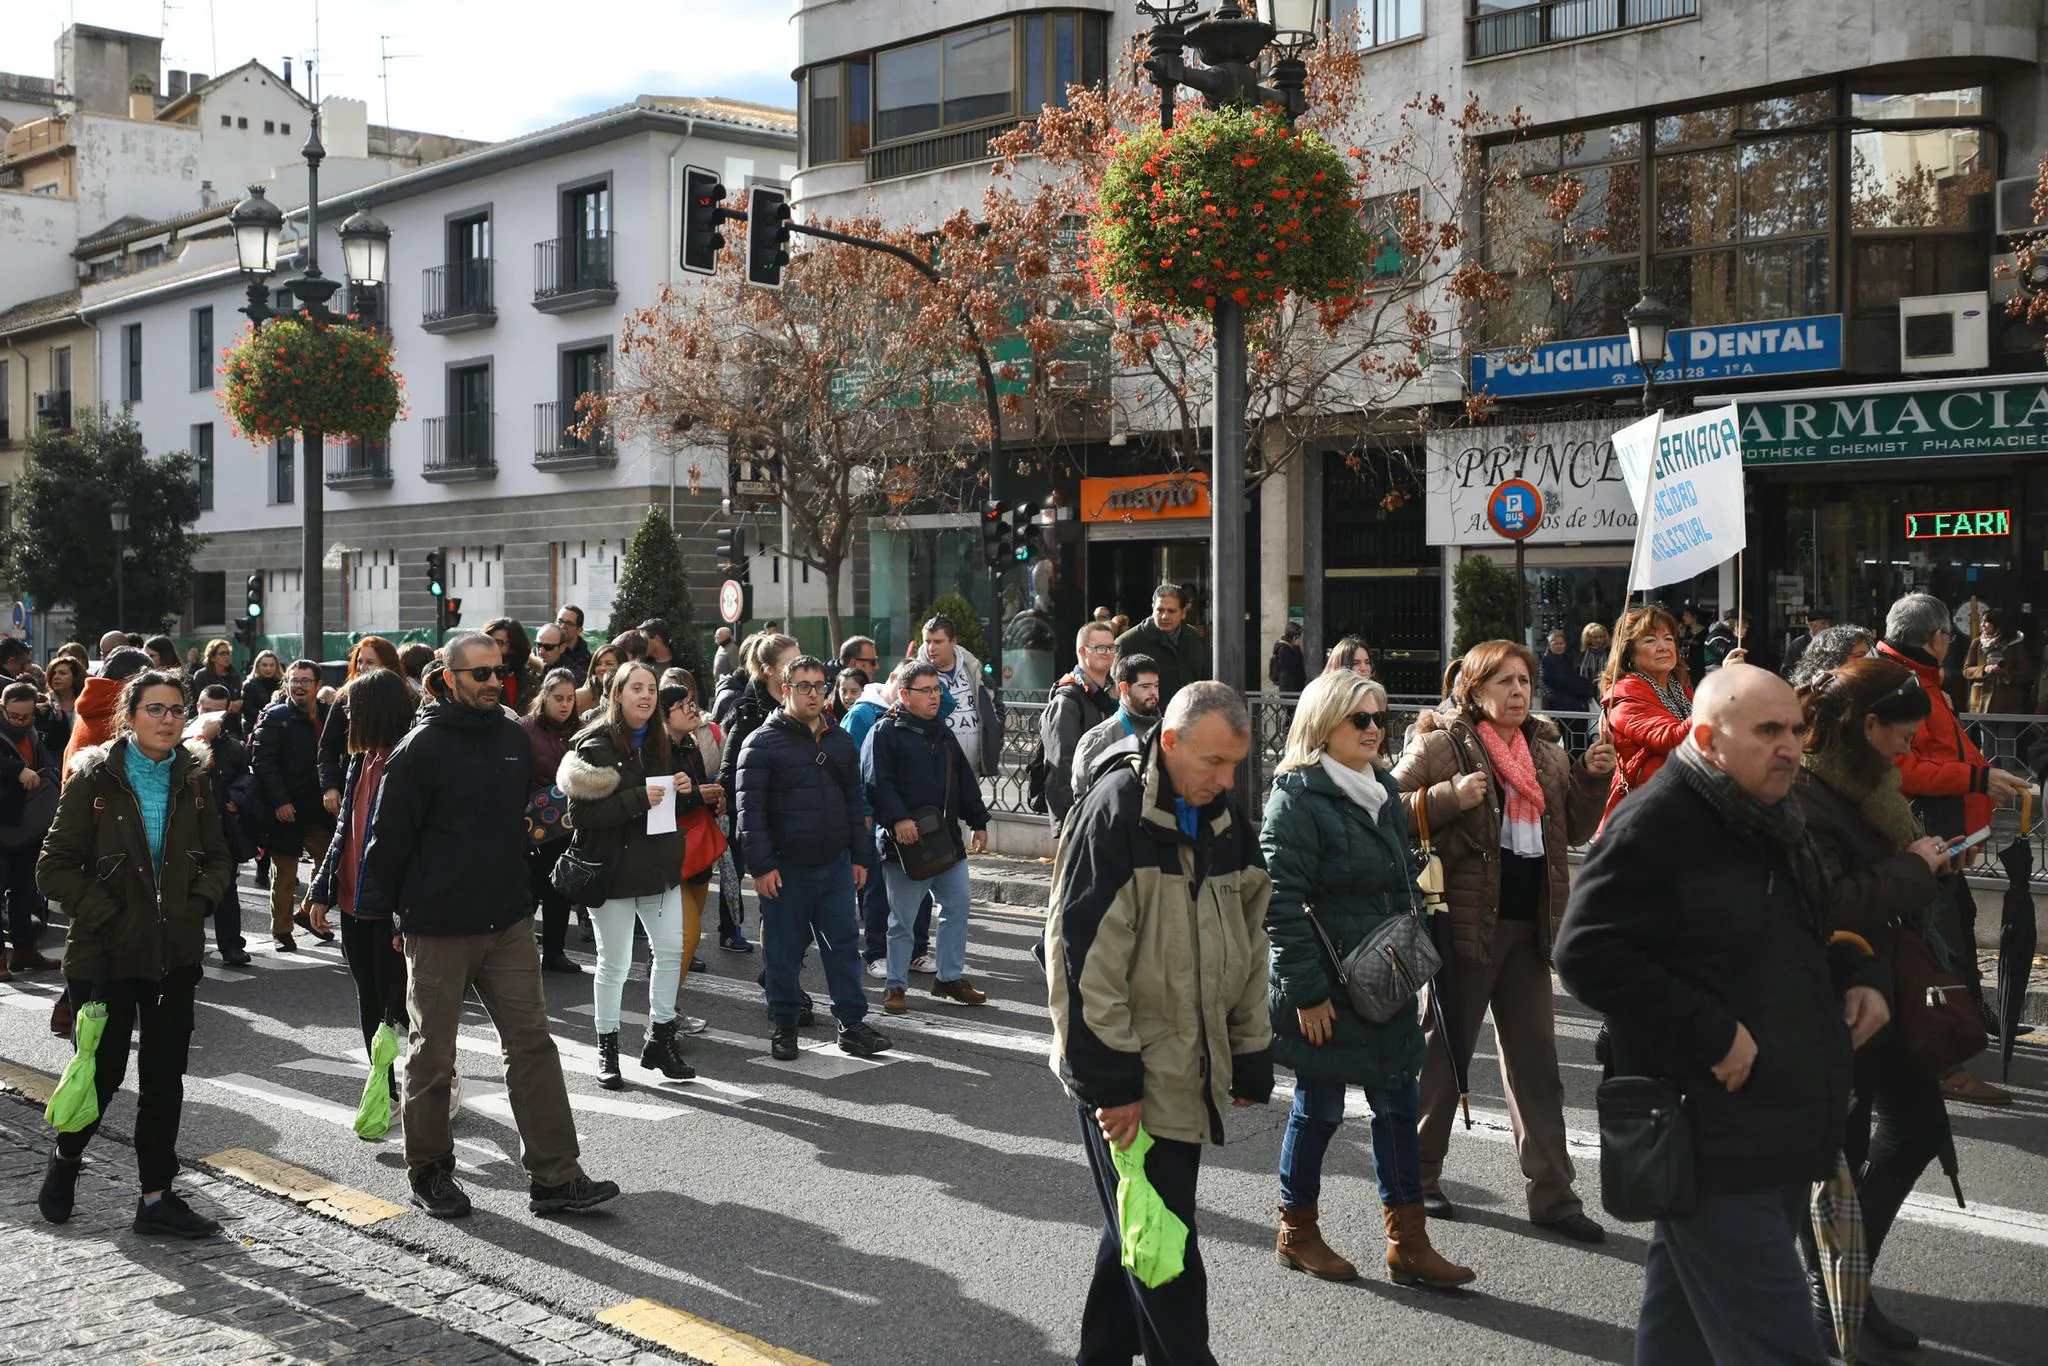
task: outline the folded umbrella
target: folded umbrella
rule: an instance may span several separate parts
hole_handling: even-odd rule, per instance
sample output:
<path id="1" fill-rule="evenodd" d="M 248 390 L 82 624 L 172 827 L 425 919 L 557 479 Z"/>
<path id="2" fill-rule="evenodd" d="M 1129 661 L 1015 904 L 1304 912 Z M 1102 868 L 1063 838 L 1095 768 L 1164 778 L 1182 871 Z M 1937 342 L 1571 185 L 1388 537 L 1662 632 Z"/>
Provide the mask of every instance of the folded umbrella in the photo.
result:
<path id="1" fill-rule="evenodd" d="M 1110 1143 L 1112 1161 L 1118 1173 L 1117 1206 L 1122 1248 L 1121 1263 L 1149 1288 L 1156 1288 L 1183 1274 L 1189 1230 L 1184 1222 L 1168 1208 L 1146 1175 L 1144 1159 L 1154 1141 L 1141 1125 L 1130 1145 L 1120 1150 Z"/>
<path id="2" fill-rule="evenodd" d="M 1871 1266 L 1865 1238 L 1864 1219 L 1853 1176 L 1846 1159 L 1839 1158 L 1835 1176 L 1817 1185 L 1810 1206 L 1811 1223 L 1819 1257 L 1819 1266 L 1827 1291 L 1841 1359 L 1850 1366 L 1857 1361 L 1857 1346 L 1867 1307 Z"/>
<path id="3" fill-rule="evenodd" d="M 1427 987 L 1428 1007 L 1436 1040 L 1442 1043 L 1456 1083 L 1465 1129 L 1472 1127 L 1469 1105 L 1469 1069 L 1464 1060 L 1468 1054 L 1458 1024 L 1462 1013 L 1457 1003 L 1456 960 L 1449 915 L 1446 910 L 1432 910 L 1427 918 L 1432 940 L 1443 963 Z"/>
<path id="4" fill-rule="evenodd" d="M 2038 929 L 2031 886 L 2032 850 L 2025 831 L 1998 855 L 2007 875 L 2007 887 L 2004 895 L 1997 962 L 1998 1016 L 2002 1079 L 2009 1079 L 2010 1064 L 2023 1012 L 2038 938 Z"/>
<path id="5" fill-rule="evenodd" d="M 107 1007 L 103 1001 L 93 1000 L 77 1010 L 75 1021 L 76 1050 L 45 1108 L 45 1119 L 60 1133 L 80 1132 L 97 1121 L 101 1113 L 96 1092 L 96 1053 L 106 1027 Z"/>
<path id="6" fill-rule="evenodd" d="M 371 1046 L 371 1066 L 353 1128 L 360 1138 L 370 1141 L 380 1140 L 389 1129 L 391 1118 L 391 1071 L 399 1050 L 397 1037 L 393 1026 L 387 1021 L 379 1025 Z"/>

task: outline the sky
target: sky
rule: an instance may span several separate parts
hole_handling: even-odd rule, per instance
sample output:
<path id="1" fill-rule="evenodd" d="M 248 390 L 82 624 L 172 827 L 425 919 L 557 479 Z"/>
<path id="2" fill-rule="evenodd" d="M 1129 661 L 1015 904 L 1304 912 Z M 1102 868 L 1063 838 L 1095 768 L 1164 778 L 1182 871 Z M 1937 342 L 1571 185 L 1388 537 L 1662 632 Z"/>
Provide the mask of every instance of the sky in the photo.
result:
<path id="1" fill-rule="evenodd" d="M 0 0 L 0 70 L 50 78 L 54 73 L 54 41 L 71 22 L 163 37 L 164 68 L 221 74 L 255 58 L 276 72 L 288 54 L 303 93 L 303 62 L 318 53 L 319 95 L 362 99 L 374 123 L 484 140 L 504 139 L 648 94 L 720 96 L 793 107 L 796 52 L 791 0 L 462 0 L 17 0 Z"/>

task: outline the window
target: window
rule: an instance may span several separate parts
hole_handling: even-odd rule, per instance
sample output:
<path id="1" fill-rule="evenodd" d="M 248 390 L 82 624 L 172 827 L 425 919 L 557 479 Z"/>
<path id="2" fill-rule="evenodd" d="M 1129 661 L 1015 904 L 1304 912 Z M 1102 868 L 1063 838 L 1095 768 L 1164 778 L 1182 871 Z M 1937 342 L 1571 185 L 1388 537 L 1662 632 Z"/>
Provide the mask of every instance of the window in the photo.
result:
<path id="1" fill-rule="evenodd" d="M 223 128 L 232 128 L 233 124 L 232 116 L 223 113 L 220 117 L 220 126 Z"/>
<path id="2" fill-rule="evenodd" d="M 806 75 L 807 113 L 807 164 L 826 164 L 844 159 L 842 104 L 842 65 L 833 62 L 813 69 Z"/>
<path id="3" fill-rule="evenodd" d="M 486 213 L 453 220 L 449 222 L 447 301 L 449 311 L 457 313 L 491 309 L 490 268 L 492 253 L 490 216 Z"/>
<path id="4" fill-rule="evenodd" d="M 948 125 L 969 123 L 1004 116 L 1012 111 L 1012 26 L 1006 22 L 948 35 L 943 41 L 943 122 Z"/>
<path id="5" fill-rule="evenodd" d="M 584 393 L 602 393 L 606 386 L 606 375 L 609 347 L 603 344 L 563 352 L 560 398 L 566 426 L 578 400 Z"/>
<path id="6" fill-rule="evenodd" d="M 491 459 L 492 413 L 492 379 L 490 363 L 452 368 L 448 373 L 448 427 L 445 455 L 446 463 L 458 465 L 487 464 Z"/>
<path id="7" fill-rule="evenodd" d="M 1023 113 L 1032 114 L 1044 107 L 1067 107 L 1069 86 L 1093 84 L 1101 79 L 1104 44 L 1103 16 L 1090 14 L 1053 13 L 1027 15 L 1023 20 Z"/>
<path id="8" fill-rule="evenodd" d="M 4 445 L 13 438 L 11 423 L 11 372 L 9 363 L 5 358 L 0 358 L 0 445 Z"/>
<path id="9" fill-rule="evenodd" d="M 200 571 L 194 573 L 191 610 L 193 626 L 219 626 L 224 628 L 228 619 L 227 606 L 226 571 Z"/>
<path id="10" fill-rule="evenodd" d="M 281 135 L 289 136 L 292 130 L 290 122 L 283 122 L 279 124 L 279 131 Z"/>
<path id="11" fill-rule="evenodd" d="M 1375 245 L 1366 271 L 1367 284 L 1374 286 L 1392 285 L 1401 280 L 1415 264 L 1415 258 L 1406 250 L 1401 239 L 1404 224 L 1415 222 L 1419 209 L 1416 197 L 1412 192 L 1401 192 L 1374 197 L 1364 202 L 1361 212 Z"/>
<path id="12" fill-rule="evenodd" d="M 1613 33 L 1644 25 L 1691 17 L 1697 13 L 1697 0 L 1473 0 L 1470 24 L 1470 50 L 1473 57 L 1491 56 L 1538 46 Z M 1373 0 L 1359 0 L 1362 9 Z"/>
<path id="13" fill-rule="evenodd" d="M 192 309 L 191 314 L 191 361 L 190 388 L 194 391 L 213 389 L 215 368 L 213 324 L 213 309 L 209 306 Z"/>
<path id="14" fill-rule="evenodd" d="M 1358 47 L 1371 48 L 1419 36 L 1422 32 L 1422 0 L 1337 0 L 1333 13 L 1333 24 L 1341 29 L 1345 25 L 1355 23 Z"/>
<path id="15" fill-rule="evenodd" d="M 140 323 L 125 325 L 122 330 L 124 364 L 123 401 L 131 404 L 141 401 L 142 375 L 142 329 Z"/>
<path id="16" fill-rule="evenodd" d="M 239 130 L 246 130 L 249 126 L 247 117 L 237 117 L 236 125 Z"/>
<path id="17" fill-rule="evenodd" d="M 888 141 L 934 131 L 940 125 L 940 45 L 934 40 L 876 54 L 875 62 L 876 80 L 875 132 L 878 141 Z"/>
<path id="18" fill-rule="evenodd" d="M 72 371 L 72 351 L 70 345 L 52 347 L 49 354 L 50 362 L 51 388 L 60 391 L 67 391 L 71 389 Z"/>
<path id="19" fill-rule="evenodd" d="M 1003 21 L 956 32 L 876 54 L 876 140 L 889 141 L 935 131 L 942 127 L 983 121 L 1009 114 L 1013 109 L 1013 24 Z"/>
<path id="20" fill-rule="evenodd" d="M 267 134 L 273 134 L 277 131 L 274 121 L 266 120 L 263 125 L 263 131 Z"/>
<path id="21" fill-rule="evenodd" d="M 287 435 L 277 439 L 273 445 L 272 458 L 271 503 L 275 505 L 292 504 L 295 500 L 295 436 Z"/>
<path id="22" fill-rule="evenodd" d="M 607 182 L 571 190 L 564 195 L 563 210 L 565 234 L 574 237 L 599 237 L 610 231 L 610 187 Z"/>
<path id="23" fill-rule="evenodd" d="M 201 512 L 212 511 L 214 507 L 214 424 L 208 422 L 195 424 L 190 428 L 190 450 L 195 462 L 195 475 Z"/>

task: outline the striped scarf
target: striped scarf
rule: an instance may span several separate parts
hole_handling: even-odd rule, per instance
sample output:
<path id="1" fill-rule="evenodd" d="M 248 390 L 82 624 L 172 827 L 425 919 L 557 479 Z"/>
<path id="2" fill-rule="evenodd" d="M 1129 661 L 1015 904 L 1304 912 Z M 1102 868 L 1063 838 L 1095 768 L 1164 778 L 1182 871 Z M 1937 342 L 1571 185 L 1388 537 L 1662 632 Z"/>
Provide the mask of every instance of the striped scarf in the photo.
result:
<path id="1" fill-rule="evenodd" d="M 1649 686 L 1662 704 L 1677 719 L 1688 719 L 1692 711 L 1692 701 L 1676 680 L 1675 674 L 1667 676 L 1666 682 L 1660 685 L 1640 670 L 1630 668 L 1629 673 Z"/>
<path id="2" fill-rule="evenodd" d="M 1482 721 L 1474 725 L 1504 792 L 1501 844 L 1511 852 L 1521 857 L 1543 857 L 1545 852 L 1541 822 L 1545 809 L 1545 798 L 1526 736 L 1519 728 L 1510 739 L 1503 738 L 1492 724 Z"/>

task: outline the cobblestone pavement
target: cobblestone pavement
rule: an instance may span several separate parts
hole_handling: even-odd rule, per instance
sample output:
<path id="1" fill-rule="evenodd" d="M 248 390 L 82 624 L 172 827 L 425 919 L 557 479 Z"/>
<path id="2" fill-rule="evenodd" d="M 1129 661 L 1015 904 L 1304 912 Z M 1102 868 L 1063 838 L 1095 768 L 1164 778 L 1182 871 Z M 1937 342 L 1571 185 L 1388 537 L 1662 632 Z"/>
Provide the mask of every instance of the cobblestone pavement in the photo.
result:
<path id="1" fill-rule="evenodd" d="M 486 1363 L 669 1362 L 604 1329 L 563 1316 L 382 1240 L 200 1169 L 187 1168 L 176 1183 L 195 1208 L 223 1222 L 224 1236 L 195 1242 L 145 1238 L 129 1229 L 136 1195 L 130 1147 L 100 1138 L 79 1177 L 77 1213 L 62 1227 L 42 1222 L 34 1201 L 51 1142 L 26 1126 L 32 1112 L 12 1105 L 0 1120 L 0 1254 L 7 1272 L 0 1284 L 0 1361 L 59 1363 L 272 1364 L 348 1360 L 463 1366 Z"/>

